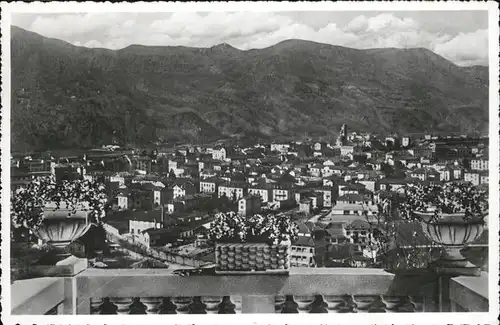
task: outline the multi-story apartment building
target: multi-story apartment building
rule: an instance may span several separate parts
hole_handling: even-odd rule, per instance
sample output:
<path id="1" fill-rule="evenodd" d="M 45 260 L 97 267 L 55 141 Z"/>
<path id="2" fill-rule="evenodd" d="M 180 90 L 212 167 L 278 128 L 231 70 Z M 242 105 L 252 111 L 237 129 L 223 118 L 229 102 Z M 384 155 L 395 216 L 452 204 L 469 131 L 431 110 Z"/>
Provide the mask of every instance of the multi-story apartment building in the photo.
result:
<path id="1" fill-rule="evenodd" d="M 481 176 L 479 171 L 466 171 L 464 174 L 464 181 L 469 182 L 476 186 L 481 184 Z"/>
<path id="2" fill-rule="evenodd" d="M 219 185 L 224 183 L 224 180 L 218 178 L 212 177 L 210 178 L 204 179 L 200 181 L 200 192 L 209 194 L 218 193 L 218 189 Z"/>
<path id="3" fill-rule="evenodd" d="M 489 168 L 489 160 L 484 158 L 474 158 L 476 159 L 471 159 L 470 164 L 471 169 L 474 170 L 482 171 L 490 169 Z"/>
<path id="4" fill-rule="evenodd" d="M 335 196 L 334 198 L 334 191 L 332 187 L 321 187 L 315 190 L 323 195 L 323 206 L 326 208 L 328 208 L 332 207 L 333 203 L 336 198 Z"/>
<path id="5" fill-rule="evenodd" d="M 292 199 L 293 197 L 293 187 L 292 185 L 282 184 L 273 184 L 272 187 L 272 193 L 273 201 L 288 201 Z"/>
<path id="6" fill-rule="evenodd" d="M 226 182 L 220 185 L 219 184 L 218 192 L 218 196 L 219 198 L 225 196 L 230 199 L 234 199 L 233 198 L 237 199 L 241 198 L 247 194 L 248 190 L 247 184 L 244 182 Z"/>
<path id="7" fill-rule="evenodd" d="M 254 184 L 256 185 L 251 185 L 248 189 L 248 194 L 256 196 L 260 196 L 262 203 L 266 203 L 271 202 L 273 201 L 272 190 L 271 191 L 272 186 L 268 184 Z"/>
<path id="8" fill-rule="evenodd" d="M 419 168 L 412 171 L 411 170 L 410 176 L 414 178 L 416 178 L 422 181 L 431 180 L 438 180 L 441 178 L 441 174 L 435 170 L 430 168 Z"/>

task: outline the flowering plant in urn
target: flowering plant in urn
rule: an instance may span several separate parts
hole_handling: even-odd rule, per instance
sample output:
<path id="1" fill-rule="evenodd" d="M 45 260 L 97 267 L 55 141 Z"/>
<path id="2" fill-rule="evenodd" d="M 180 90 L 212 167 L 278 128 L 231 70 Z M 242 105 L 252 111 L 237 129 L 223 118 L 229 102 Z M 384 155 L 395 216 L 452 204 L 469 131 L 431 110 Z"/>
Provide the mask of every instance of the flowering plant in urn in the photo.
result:
<path id="1" fill-rule="evenodd" d="M 222 213 L 217 214 L 209 230 L 209 238 L 215 242 L 217 270 L 221 273 L 263 272 L 268 273 L 287 273 L 289 268 L 291 242 L 297 238 L 299 228 L 289 218 L 281 214 L 254 215 L 247 217 L 231 212 L 226 214 Z"/>
<path id="2" fill-rule="evenodd" d="M 428 222 L 436 222 L 443 219 L 448 215 L 456 214 L 460 214 L 465 222 L 474 221 L 480 221 L 482 222 L 488 210 L 488 191 L 466 182 L 450 182 L 442 186 L 434 185 L 409 184 L 404 189 L 403 199 L 399 205 L 399 210 L 403 218 L 414 221 L 420 221 L 424 218 Z M 431 217 L 426 217 L 431 214 Z"/>
<path id="3" fill-rule="evenodd" d="M 403 189 L 404 193 L 398 207 L 401 218 L 411 221 L 419 221 L 426 236 L 434 242 L 442 245 L 444 249 L 444 254 L 437 264 L 445 272 L 450 271 L 459 275 L 464 274 L 474 275 L 479 272 L 479 268 L 475 268 L 461 255 L 460 251 L 464 246 L 477 240 L 484 230 L 484 219 L 488 212 L 488 191 L 466 182 L 450 182 L 442 186 L 432 185 L 409 184 Z"/>
<path id="4" fill-rule="evenodd" d="M 40 177 L 33 180 L 25 187 L 18 189 L 11 199 L 11 217 L 14 228 L 26 227 L 42 240 L 51 245 L 62 248 L 83 235 L 90 227 L 92 223 L 100 223 L 105 213 L 105 206 L 107 202 L 107 197 L 104 185 L 86 180 L 79 180 L 56 182 L 54 177 Z"/>

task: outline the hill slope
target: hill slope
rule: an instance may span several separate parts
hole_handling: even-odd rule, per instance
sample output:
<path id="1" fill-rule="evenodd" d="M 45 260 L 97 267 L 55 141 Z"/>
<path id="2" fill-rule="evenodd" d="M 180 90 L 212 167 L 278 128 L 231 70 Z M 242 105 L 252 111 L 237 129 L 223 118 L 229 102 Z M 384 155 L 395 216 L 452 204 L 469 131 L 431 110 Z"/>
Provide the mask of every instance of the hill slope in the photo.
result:
<path id="1" fill-rule="evenodd" d="M 207 48 L 130 46 L 118 51 L 77 47 L 63 41 L 47 38 L 12 26 L 12 148 L 54 148 L 97 145 L 115 140 L 124 143 L 146 144 L 159 138 L 172 141 L 209 141 L 223 137 L 238 135 L 301 137 L 305 132 L 313 136 L 333 135 L 337 133 L 341 124 L 347 123 L 353 130 L 411 132 L 444 131 L 470 132 L 487 130 L 488 114 L 488 92 L 487 67 L 461 68 L 427 49 L 383 49 L 359 50 L 299 40 L 288 40 L 265 49 L 242 51 L 225 44 Z"/>

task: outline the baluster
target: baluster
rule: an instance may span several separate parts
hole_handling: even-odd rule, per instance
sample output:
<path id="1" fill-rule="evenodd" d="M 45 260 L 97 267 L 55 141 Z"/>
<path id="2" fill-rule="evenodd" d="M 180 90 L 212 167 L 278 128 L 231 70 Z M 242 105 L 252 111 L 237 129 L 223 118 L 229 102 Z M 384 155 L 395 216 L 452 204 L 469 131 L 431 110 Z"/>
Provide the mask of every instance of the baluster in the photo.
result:
<path id="1" fill-rule="evenodd" d="M 312 303 L 310 313 L 328 313 L 327 308 L 326 310 L 327 305 L 324 301 L 321 295 L 316 295 L 315 298 L 314 302 Z"/>
<path id="2" fill-rule="evenodd" d="M 401 297 L 397 296 L 382 296 L 382 299 L 386 306 L 386 309 L 385 307 L 386 312 L 391 313 L 396 312 L 398 307 L 401 303 Z"/>
<path id="3" fill-rule="evenodd" d="M 235 305 L 234 310 L 235 314 L 241 314 L 242 310 L 242 296 L 230 296 L 230 302 L 231 302 Z"/>
<path id="4" fill-rule="evenodd" d="M 368 312 L 371 313 L 385 313 L 387 309 L 387 306 L 384 300 L 383 300 L 382 296 L 378 295 L 380 296 L 376 296 L 373 303 L 369 307 Z"/>
<path id="5" fill-rule="evenodd" d="M 309 313 L 315 300 L 315 296 L 293 296 L 294 301 L 297 303 L 297 311 L 300 313 Z"/>
<path id="6" fill-rule="evenodd" d="M 100 314 L 101 310 L 101 307 L 103 303 L 103 298 L 91 298 L 90 301 L 91 310 L 91 314 Z"/>
<path id="7" fill-rule="evenodd" d="M 160 306 L 159 307 L 159 314 L 176 314 L 176 305 L 172 303 L 171 299 L 167 297 L 164 297 Z"/>
<path id="8" fill-rule="evenodd" d="M 327 295 L 323 296 L 323 299 L 327 305 L 328 314 L 329 313 L 337 313 L 341 312 L 342 307 L 346 304 L 346 297 L 344 296 Z"/>
<path id="9" fill-rule="evenodd" d="M 130 314 L 130 311 L 133 300 L 132 298 L 109 298 L 110 302 L 114 304 L 117 308 L 116 312 L 120 315 Z"/>
<path id="10" fill-rule="evenodd" d="M 161 304 L 162 306 L 163 299 L 159 297 L 142 297 L 141 296 L 140 301 L 146 308 L 146 314 L 159 314 L 160 308 Z"/>
<path id="11" fill-rule="evenodd" d="M 176 313 L 179 314 L 189 314 L 190 310 L 189 307 L 193 300 L 191 297 L 173 297 L 175 298 L 171 299 L 172 303 L 175 304 L 176 308 Z"/>
<path id="12" fill-rule="evenodd" d="M 282 313 L 298 313 L 297 306 L 298 308 L 298 304 L 294 301 L 293 296 L 287 295 L 285 299 L 285 301 L 282 306 L 283 306 L 281 314 Z"/>
<path id="13" fill-rule="evenodd" d="M 140 298 L 133 298 L 133 302 L 130 307 L 130 314 L 147 314 L 146 311 L 147 307 L 140 301 Z"/>
<path id="14" fill-rule="evenodd" d="M 286 297 L 284 296 L 276 296 L 275 299 L 275 313 L 282 313 L 282 312 L 284 308 L 284 304 L 286 300 Z"/>
<path id="15" fill-rule="evenodd" d="M 399 312 L 416 312 L 417 308 L 417 306 L 412 297 L 411 296 L 407 296 L 404 300 L 404 302 L 402 305 L 401 304 L 397 310 Z"/>
<path id="16" fill-rule="evenodd" d="M 201 297 L 197 296 L 193 298 L 193 302 L 189 305 L 189 313 L 192 314 L 206 314 L 207 312 L 205 310 L 207 306 L 202 302 Z"/>
<path id="17" fill-rule="evenodd" d="M 98 314 L 107 315 L 117 314 L 117 306 L 111 302 L 109 298 L 102 298 L 103 301 L 100 308 L 100 313 Z"/>
<path id="18" fill-rule="evenodd" d="M 340 310 L 341 313 L 357 313 L 358 311 L 358 306 L 356 302 L 355 303 L 354 298 L 352 295 L 348 295 L 343 299 L 345 300 Z"/>
<path id="19" fill-rule="evenodd" d="M 224 296 L 223 298 L 222 296 L 222 301 L 218 306 L 219 314 L 235 314 L 236 312 L 235 307 L 236 309 L 236 305 L 232 303 L 230 297 L 228 296 Z M 241 303 L 240 306 L 241 308 Z"/>
<path id="20" fill-rule="evenodd" d="M 354 300 L 357 306 L 357 312 L 360 313 L 365 313 L 369 311 L 372 304 L 375 301 L 376 297 L 374 296 L 370 296 L 360 295 L 354 297 Z"/>
<path id="21" fill-rule="evenodd" d="M 220 297 L 216 296 L 209 296 L 205 297 L 201 297 L 201 302 L 206 305 L 206 306 L 205 310 L 207 314 L 218 314 L 219 312 L 219 306 L 222 302 L 224 300 Z"/>

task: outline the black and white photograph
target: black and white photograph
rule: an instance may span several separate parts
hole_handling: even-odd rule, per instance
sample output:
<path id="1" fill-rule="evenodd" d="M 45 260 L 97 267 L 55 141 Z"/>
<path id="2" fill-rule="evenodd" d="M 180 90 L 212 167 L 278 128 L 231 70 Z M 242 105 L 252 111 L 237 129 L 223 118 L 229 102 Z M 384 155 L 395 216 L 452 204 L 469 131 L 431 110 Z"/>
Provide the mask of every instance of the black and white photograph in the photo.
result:
<path id="1" fill-rule="evenodd" d="M 372 324 L 415 322 L 498 324 L 499 122 L 498 77 L 498 4 L 493 2 L 295 3 L 252 2 L 234 3 L 6 3 L 2 2 L 2 292 L 3 322 L 15 324 L 18 316 L 37 324 L 49 319 L 68 324 L 85 323 L 144 322 L 201 323 L 200 313 L 217 323 L 250 322 L 253 318 L 238 314 L 256 314 L 256 322 L 290 324 L 298 322 L 366 322 Z"/>

